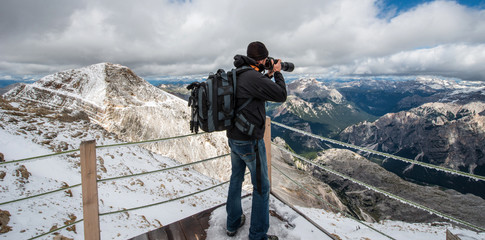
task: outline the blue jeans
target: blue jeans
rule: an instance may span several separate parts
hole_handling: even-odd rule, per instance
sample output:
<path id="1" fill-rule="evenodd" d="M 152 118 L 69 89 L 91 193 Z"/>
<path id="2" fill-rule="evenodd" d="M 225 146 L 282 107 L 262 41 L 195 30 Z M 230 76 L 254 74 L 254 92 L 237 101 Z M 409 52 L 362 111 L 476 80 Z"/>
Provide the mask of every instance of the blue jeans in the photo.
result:
<path id="1" fill-rule="evenodd" d="M 242 185 L 246 168 L 249 168 L 251 175 L 251 181 L 253 186 L 251 218 L 249 233 L 249 239 L 267 239 L 267 232 L 269 228 L 269 198 L 270 188 L 267 167 L 267 163 L 265 145 L 263 139 L 257 140 L 244 141 L 228 139 L 231 150 L 231 155 L 232 171 L 229 188 L 226 208 L 227 214 L 227 231 L 235 231 L 239 226 L 242 213 L 241 198 Z M 255 145 L 258 144 L 261 163 L 261 195 L 257 188 L 256 160 Z"/>

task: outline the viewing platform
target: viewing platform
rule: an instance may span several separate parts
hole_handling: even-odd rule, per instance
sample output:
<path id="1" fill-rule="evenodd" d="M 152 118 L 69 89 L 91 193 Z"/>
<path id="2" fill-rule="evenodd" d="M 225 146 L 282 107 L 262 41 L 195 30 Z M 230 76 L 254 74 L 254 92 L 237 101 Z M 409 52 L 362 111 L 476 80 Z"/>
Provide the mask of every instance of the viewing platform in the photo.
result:
<path id="1" fill-rule="evenodd" d="M 207 235 L 207 230 L 209 227 L 209 222 L 212 212 L 220 206 L 216 206 L 218 207 L 211 208 L 181 220 L 175 222 L 158 229 L 153 230 L 130 239 L 131 240 L 186 240 L 201 240 L 206 239 Z"/>
<path id="2" fill-rule="evenodd" d="M 211 226 L 210 221 L 211 215 L 216 211 L 225 212 L 225 203 L 203 211 L 170 224 L 132 238 L 129 240 L 201 240 L 208 239 L 209 228 L 213 227 L 212 238 L 216 237 L 219 239 L 226 238 L 225 228 L 221 226 Z M 319 233 L 318 239 L 327 240 L 339 240 L 337 237 L 321 227 L 295 208 L 294 208 L 275 193 L 271 193 L 270 200 L 278 201 L 278 203 L 283 204 L 291 208 L 292 215 L 299 215 L 302 219 L 298 224 L 305 225 L 304 229 L 310 229 L 314 232 Z M 295 228 L 296 226 L 270 208 L 270 228 L 268 233 L 279 235 L 276 229 L 283 228 Z M 250 194 L 243 196 L 243 205 L 249 207 L 246 212 L 247 220 L 244 226 L 239 229 L 237 235 L 230 238 L 235 240 L 240 239 L 246 239 L 249 231 L 250 220 Z M 220 218 L 217 222 L 225 222 L 225 218 Z M 278 236 L 282 239 L 285 239 L 284 236 Z"/>

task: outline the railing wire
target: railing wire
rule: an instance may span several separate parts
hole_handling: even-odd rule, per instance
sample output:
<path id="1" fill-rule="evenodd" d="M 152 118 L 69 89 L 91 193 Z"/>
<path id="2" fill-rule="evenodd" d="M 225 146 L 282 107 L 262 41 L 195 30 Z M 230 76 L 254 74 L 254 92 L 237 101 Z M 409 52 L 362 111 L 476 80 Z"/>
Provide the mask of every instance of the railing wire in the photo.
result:
<path id="1" fill-rule="evenodd" d="M 452 169 L 418 161 L 405 158 L 386 153 L 380 152 L 362 147 L 347 143 L 324 137 L 297 129 L 280 123 L 272 121 L 276 126 L 282 127 L 299 133 L 305 135 L 325 141 L 330 143 L 335 144 L 354 149 L 390 158 L 402 161 L 413 164 L 419 165 L 423 167 L 430 168 L 437 170 L 454 174 L 470 178 L 476 180 L 480 180 L 485 181 L 485 177 Z"/>
<path id="2" fill-rule="evenodd" d="M 380 231 L 369 225 L 354 217 L 346 212 L 339 209 L 335 206 L 325 200 L 317 194 L 313 192 L 295 180 L 290 177 L 281 170 L 274 165 L 272 163 L 272 167 L 274 168 L 285 177 L 307 192 L 308 193 L 312 195 L 331 208 L 347 217 L 356 221 L 374 231 L 382 235 L 391 239 L 395 239 L 394 238 Z"/>
<path id="3" fill-rule="evenodd" d="M 169 140 L 182 138 L 200 135 L 205 134 L 205 132 L 201 132 L 203 133 L 190 134 L 164 138 L 134 142 L 121 143 L 113 144 L 108 145 L 96 146 L 97 149 L 107 148 L 118 147 L 135 145 L 139 145 L 153 143 L 161 142 Z M 63 155 L 80 151 L 80 149 L 74 149 L 72 150 L 71 150 L 60 152 L 49 154 L 31 157 L 20 159 L 3 162 L 0 163 L 0 166 L 15 163 L 39 159 L 46 158 Z"/>
<path id="4" fill-rule="evenodd" d="M 229 183 L 229 179 L 228 181 L 223 182 L 207 188 L 193 193 L 187 194 L 182 196 L 167 200 L 150 204 L 145 205 L 137 207 L 115 211 L 110 212 L 100 213 L 99 216 L 103 216 L 131 211 L 137 210 L 150 207 L 167 203 L 175 201 L 192 196 L 216 188 L 225 184 Z"/>
<path id="5" fill-rule="evenodd" d="M 157 170 L 139 173 L 123 176 L 116 177 L 103 179 L 97 180 L 97 182 L 104 182 L 131 177 L 139 176 L 156 173 L 175 169 L 185 167 L 202 163 L 220 158 L 221 158 L 231 155 L 229 154 L 223 154 L 225 155 L 221 155 L 214 157 L 209 158 L 194 162 L 179 165 L 171 167 L 169 167 Z"/>
<path id="6" fill-rule="evenodd" d="M 194 162 L 175 166 L 161 169 L 152 171 L 139 173 L 128 175 L 110 178 L 102 179 L 97 180 L 97 182 L 105 182 L 120 179 L 151 174 L 161 172 L 175 169 L 189 166 L 199 164 L 204 162 L 211 161 L 216 159 L 225 157 L 231 155 L 229 154 L 223 154 L 225 155 L 220 155 L 215 157 L 209 158 Z M 0 203 L 0 206 L 29 199 L 35 198 L 54 193 L 67 190 L 73 188 L 81 186 L 81 184 L 76 184 L 66 187 L 62 187 L 62 188 L 47 192 L 30 196 L 28 197 L 17 199 L 5 202 Z"/>
<path id="7" fill-rule="evenodd" d="M 389 197 L 407 204 L 420 209 L 427 211 L 438 216 L 469 227 L 481 232 L 485 231 L 485 229 L 475 225 L 448 215 L 414 202 L 403 198 L 375 187 L 358 180 L 336 171 L 328 168 L 322 165 L 309 160 L 282 147 L 276 145 L 279 149 L 303 161 L 316 167 L 324 170 L 338 176 L 365 187 L 369 189 L 383 194 Z"/>
<path id="8" fill-rule="evenodd" d="M 230 181 L 225 181 L 202 190 L 171 199 L 159 202 L 137 207 L 110 212 L 100 213 L 99 216 L 103 216 L 137 210 L 150 207 L 167 203 L 175 201 L 192 196 L 202 193 L 221 186 L 228 183 Z M 102 182 L 115 180 L 130 177 L 156 173 L 158 172 L 171 170 L 197 164 L 224 157 L 230 155 L 228 154 L 222 155 L 206 159 L 191 163 L 178 165 L 176 166 L 154 171 L 141 173 L 132 175 L 98 180 L 98 182 Z M 35 239 L 63 229 L 76 224 L 84 220 L 82 219 L 77 221 L 63 226 L 30 238 L 31 239 Z M 67 188 L 63 188 L 52 192 L 64 190 L 82 185 L 77 183 L 77 185 L 73 185 Z M 49 193 L 39 194 L 40 195 L 44 195 Z"/>
<path id="9" fill-rule="evenodd" d="M 354 149 L 395 159 L 437 170 L 472 178 L 476 180 L 485 180 L 485 177 L 433 165 L 384 153 L 323 137 L 296 129 L 277 122 L 272 121 L 273 124 L 309 136 L 320 139 L 324 141 Z M 387 196 L 432 213 L 444 218 L 467 226 L 480 231 L 485 231 L 485 229 L 447 215 L 421 205 L 399 197 L 359 181 L 315 163 L 305 158 L 291 152 L 281 147 L 277 146 L 280 149 L 310 164 L 329 172 Z M 218 187 L 228 183 L 230 181 L 226 181 L 202 190 L 172 199 L 133 208 L 104 213 L 100 213 L 99 216 L 103 216 L 131 211 L 154 206 L 178 200 L 198 194 Z M 146 172 L 124 176 L 102 179 L 97 182 L 103 182 L 155 173 L 193 165 L 223 157 L 230 155 L 226 154 L 190 163 L 184 164 L 176 166 L 153 171 Z M 123 143 L 99 146 L 95 148 L 107 148 L 147 144 L 205 134 L 205 132 L 185 135 L 135 142 Z M 17 163 L 27 161 L 63 155 L 80 151 L 80 149 L 76 149 L 67 151 L 9 161 L 0 163 L 0 166 L 13 163 Z M 62 188 L 48 192 L 6 202 L 0 203 L 2 205 L 42 196 L 49 194 L 67 190 L 76 187 L 81 186 L 81 184 L 76 184 L 71 186 Z M 34 237 L 29 239 L 35 239 L 63 229 L 83 221 L 83 219 L 77 221 Z M 290 178 L 294 182 L 311 194 L 317 197 L 321 200 L 325 201 L 313 193 Z M 361 223 L 389 238 L 393 238 L 361 222 Z M 288 177 L 279 169 L 275 168 L 286 177 Z"/>
<path id="10" fill-rule="evenodd" d="M 51 191 L 46 192 L 38 194 L 23 198 L 13 200 L 5 202 L 0 203 L 0 206 L 16 202 L 20 202 L 21 201 L 35 198 L 50 194 L 55 193 L 62 191 L 64 191 L 77 187 L 81 186 L 81 184 L 77 184 L 66 187 L 62 187 L 62 188 Z"/>

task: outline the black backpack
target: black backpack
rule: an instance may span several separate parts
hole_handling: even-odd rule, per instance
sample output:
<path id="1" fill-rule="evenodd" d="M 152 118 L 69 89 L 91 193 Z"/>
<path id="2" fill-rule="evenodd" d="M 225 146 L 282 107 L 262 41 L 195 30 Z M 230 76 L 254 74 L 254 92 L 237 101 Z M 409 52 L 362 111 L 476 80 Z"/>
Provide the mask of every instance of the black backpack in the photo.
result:
<path id="1" fill-rule="evenodd" d="M 252 68 L 246 65 L 245 67 L 234 69 L 226 73 L 223 69 L 219 69 L 216 73 L 210 73 L 206 81 L 202 82 L 193 82 L 186 89 L 191 90 L 191 94 L 189 98 L 188 105 L 191 109 L 191 113 L 190 128 L 192 132 L 198 133 L 199 127 L 206 132 L 223 131 L 231 128 L 235 126 L 242 132 L 249 135 L 253 134 L 254 125 L 247 121 L 243 114 L 239 112 L 251 102 L 253 98 L 248 99 L 245 103 L 235 110 L 236 102 L 236 91 L 237 75 Z"/>

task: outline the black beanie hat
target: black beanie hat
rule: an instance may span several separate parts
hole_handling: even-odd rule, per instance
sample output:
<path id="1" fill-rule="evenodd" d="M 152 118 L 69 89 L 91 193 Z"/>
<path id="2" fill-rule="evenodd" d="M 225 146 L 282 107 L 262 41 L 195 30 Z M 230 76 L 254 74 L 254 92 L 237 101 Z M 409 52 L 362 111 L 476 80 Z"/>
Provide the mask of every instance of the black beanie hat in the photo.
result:
<path id="1" fill-rule="evenodd" d="M 259 42 L 260 41 L 256 41 L 250 43 L 247 48 L 247 56 L 257 61 L 264 59 L 267 57 L 268 57 L 268 51 L 263 43 Z"/>

